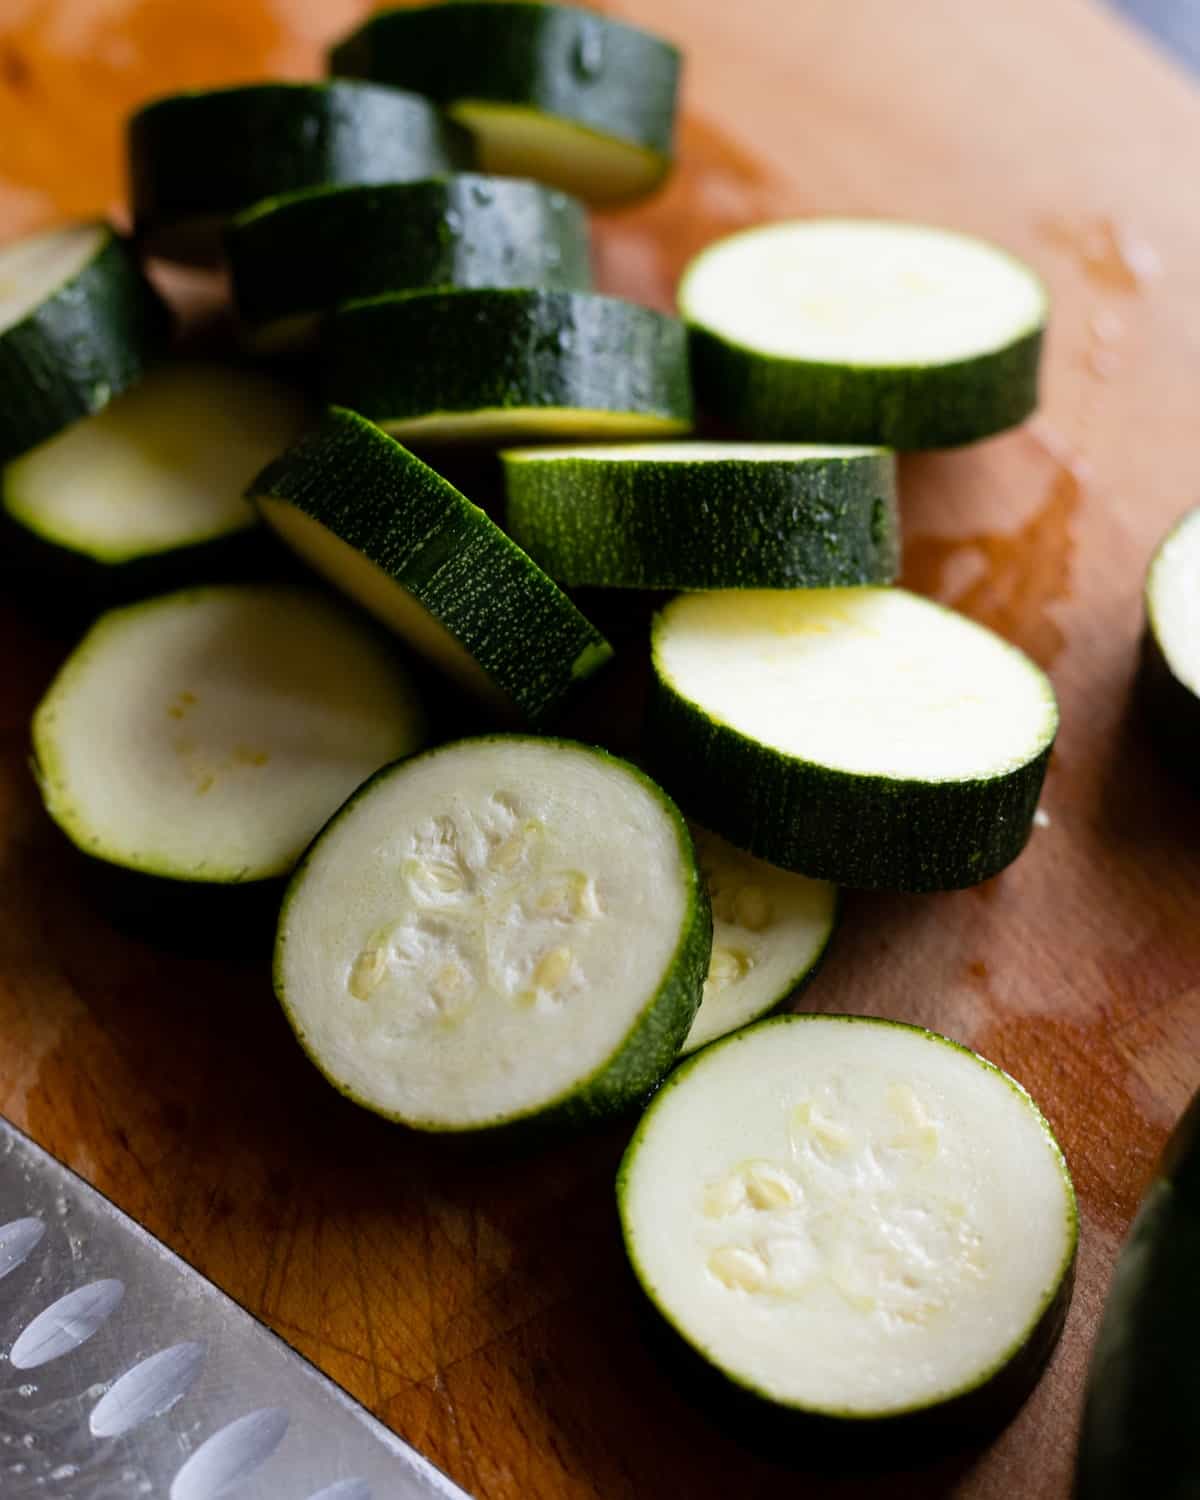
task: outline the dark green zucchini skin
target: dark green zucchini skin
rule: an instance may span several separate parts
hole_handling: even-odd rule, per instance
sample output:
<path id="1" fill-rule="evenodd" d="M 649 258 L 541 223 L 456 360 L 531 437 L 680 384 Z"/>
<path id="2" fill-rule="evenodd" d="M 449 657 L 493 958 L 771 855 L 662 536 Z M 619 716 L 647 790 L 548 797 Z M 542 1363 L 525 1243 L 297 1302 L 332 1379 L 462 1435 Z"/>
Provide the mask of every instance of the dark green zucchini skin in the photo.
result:
<path id="1" fill-rule="evenodd" d="M 1200 699 L 1172 671 L 1149 623 L 1143 634 L 1139 670 L 1135 688 L 1135 698 L 1152 734 L 1161 758 L 1186 782 L 1200 792 Z"/>
<path id="2" fill-rule="evenodd" d="M 690 425 L 692 408 L 685 330 L 676 319 L 620 299 L 588 293 L 513 289 L 485 289 L 403 294 L 353 303 L 336 313 L 328 325 L 326 399 L 384 423 L 440 412 L 465 413 L 494 408 L 573 408 L 639 414 Z"/>
<path id="3" fill-rule="evenodd" d="M 219 259 L 221 225 L 263 198 L 328 183 L 367 183 L 417 179 L 473 165 L 474 149 L 466 130 L 443 117 L 427 100 L 395 89 L 349 81 L 322 83 L 271 83 L 170 95 L 143 106 L 129 121 L 127 140 L 136 238 L 146 252 L 201 265 Z"/>
<path id="4" fill-rule="evenodd" d="M 727 459 L 666 462 L 572 458 L 505 462 L 510 534 L 552 575 L 567 586 L 689 590 L 839 586 L 893 582 L 899 563 L 899 527 L 893 458 L 881 453 L 801 462 Z"/>
<path id="5" fill-rule="evenodd" d="M 356 412 L 332 409 L 316 429 L 257 476 L 248 493 L 251 499 L 272 498 L 290 503 L 382 568 L 455 636 L 530 722 L 541 723 L 562 709 L 585 679 L 612 655 L 608 643 L 547 576 L 478 509 L 442 477 Z"/>
<path id="6" fill-rule="evenodd" d="M 113 233 L 80 272 L 57 289 L 23 319 L 0 334 L 0 388 L 5 392 L 0 407 L 0 464 L 9 462 L 78 420 L 102 409 L 112 398 L 135 383 L 165 348 L 170 332 L 170 317 L 165 305 L 142 274 L 127 242 Z"/>
<path id="7" fill-rule="evenodd" d="M 638 28 L 574 7 L 517 0 L 460 0 L 456 3 L 389 10 L 375 15 L 330 53 L 331 72 L 368 78 L 425 94 L 445 106 L 464 99 L 523 105 L 669 156 L 672 149 L 680 54 L 671 44 Z"/>
<path id="8" fill-rule="evenodd" d="M 761 440 L 880 444 L 900 450 L 952 447 L 970 443 L 1021 423 L 1038 405 L 1038 373 L 1043 333 L 1039 329 L 994 352 L 943 365 L 886 368 L 844 366 L 779 358 L 727 341 L 705 327 L 691 327 L 692 357 L 697 400 L 701 408 L 739 436 Z"/>
<path id="9" fill-rule="evenodd" d="M 567 290 L 589 290 L 592 284 L 587 217 L 580 201 L 533 183 L 464 173 L 418 182 L 319 188 L 267 200 L 238 217 L 227 232 L 226 249 L 239 316 L 250 328 L 300 314 L 323 313 L 344 302 L 412 288 L 538 286 Z"/>
<path id="10" fill-rule="evenodd" d="M 1194 1500 L 1200 1492 L 1200 1381 L 1197 1377 L 1197 1340 L 1200 1336 L 1200 1294 L 1196 1277 L 1200 1261 L 1200 1098 L 1195 1098 L 1180 1123 L 1120 1253 L 1091 1359 L 1076 1469 L 1074 1500 L 1127 1500 L 1140 1496 L 1162 1500 Z"/>

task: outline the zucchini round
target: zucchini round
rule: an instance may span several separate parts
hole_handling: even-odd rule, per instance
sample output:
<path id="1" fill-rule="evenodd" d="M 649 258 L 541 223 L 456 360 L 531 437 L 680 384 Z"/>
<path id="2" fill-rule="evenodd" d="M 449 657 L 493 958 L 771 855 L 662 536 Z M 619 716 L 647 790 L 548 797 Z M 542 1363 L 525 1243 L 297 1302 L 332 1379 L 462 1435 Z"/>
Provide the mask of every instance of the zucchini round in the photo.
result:
<path id="1" fill-rule="evenodd" d="M 1187 513 L 1170 532 L 1157 551 L 1148 571 L 1145 594 L 1146 621 L 1140 683 L 1143 701 L 1165 757 L 1188 779 L 1200 786 L 1200 507 Z"/>
<path id="2" fill-rule="evenodd" d="M 612 649 L 553 582 L 478 508 L 441 476 L 355 412 L 332 409 L 315 431 L 269 466 L 252 484 L 249 494 L 267 522 L 294 551 L 468 689 L 505 715 L 519 714 L 534 723 L 553 715 L 580 683 L 608 659 Z"/>
<path id="3" fill-rule="evenodd" d="M 648 1300 L 688 1351 L 711 1367 L 729 1402 L 786 1422 L 809 1419 L 863 1431 L 867 1424 L 898 1425 L 905 1417 L 980 1422 L 990 1399 L 1007 1408 L 1035 1382 L 1063 1325 L 1078 1235 L 1076 1202 L 1065 1161 L 1042 1114 L 1020 1085 L 974 1053 L 923 1029 L 873 1018 L 788 1015 L 760 1023 L 703 1050 L 676 1071 L 650 1103 L 620 1164 L 617 1193 L 626 1251 Z"/>
<path id="4" fill-rule="evenodd" d="M 443 117 L 426 99 L 397 90 L 349 80 L 324 83 L 268 83 L 172 94 L 146 104 L 131 117 L 128 127 L 129 164 L 136 237 L 146 253 L 192 264 L 214 264 L 220 257 L 224 225 L 235 215 L 263 199 L 322 184 L 375 183 L 422 178 L 474 165 L 474 151 L 466 130 Z"/>
<path id="5" fill-rule="evenodd" d="M 354 303 L 338 311 L 330 321 L 326 393 L 330 401 L 362 412 L 395 436 L 414 442 L 503 441 L 515 438 L 668 435 L 687 431 L 692 419 L 686 336 L 678 320 L 620 299 L 586 293 L 514 289 L 484 289 L 392 295 Z"/>
<path id="6" fill-rule="evenodd" d="M 464 173 L 416 182 L 316 188 L 265 200 L 234 219 L 225 241 L 235 300 L 246 339 L 257 352 L 274 353 L 311 344 L 323 315 L 342 303 L 394 291 L 440 287 L 544 287 L 565 290 L 589 290 L 592 285 L 587 217 L 579 201 L 536 184 Z"/>
<path id="7" fill-rule="evenodd" d="M 892 582 L 900 559 L 894 459 L 886 450 L 723 443 L 644 444 L 515 450 L 503 453 L 509 531 L 540 565 L 564 585 L 657 589 L 782 588 Z"/>
<path id="8" fill-rule="evenodd" d="M 81 418 L 100 410 L 115 396 L 135 382 L 165 345 L 170 327 L 166 308 L 140 271 L 128 246 L 106 223 L 92 222 L 47 231 L 0 247 L 0 464 L 38 445 Z"/>
<path id="9" fill-rule="evenodd" d="M 654 675 L 644 753 L 653 771 L 688 811 L 738 846 L 778 865 L 843 885 L 921 891 L 969 886 L 995 874 L 1019 854 L 1029 835 L 1057 724 L 1057 705 L 1049 680 L 1027 657 L 984 627 L 902 589 L 862 589 L 722 592 L 679 596 L 657 616 L 651 633 Z"/>
<path id="10" fill-rule="evenodd" d="M 430 96 L 474 132 L 483 171 L 535 178 L 601 204 L 642 196 L 656 187 L 670 168 L 680 60 L 677 48 L 643 30 L 575 7 L 507 0 L 459 0 L 455 3 L 391 10 L 375 15 L 331 52 L 331 71 L 371 78 Z"/>
<path id="11" fill-rule="evenodd" d="M 743 436 L 767 439 L 883 444 L 903 450 L 969 443 L 1023 421 L 1037 406 L 1037 372 L 1048 306 L 1046 288 L 1029 267 L 991 244 L 946 230 L 888 221 L 815 219 L 768 224 L 732 235 L 703 251 L 686 269 L 677 294 L 681 311 L 691 328 L 697 396 L 701 404 Z"/>
<path id="12" fill-rule="evenodd" d="M 367 1109 L 419 1130 L 474 1133 L 519 1125 L 572 1125 L 628 1108 L 652 1089 L 672 1064 L 697 1008 L 710 945 L 709 911 L 686 827 L 670 800 L 635 768 L 598 750 L 565 741 L 500 736 L 454 742 L 379 773 L 326 827 L 292 879 L 281 912 L 275 962 L 275 989 L 304 1049 L 334 1086 Z"/>

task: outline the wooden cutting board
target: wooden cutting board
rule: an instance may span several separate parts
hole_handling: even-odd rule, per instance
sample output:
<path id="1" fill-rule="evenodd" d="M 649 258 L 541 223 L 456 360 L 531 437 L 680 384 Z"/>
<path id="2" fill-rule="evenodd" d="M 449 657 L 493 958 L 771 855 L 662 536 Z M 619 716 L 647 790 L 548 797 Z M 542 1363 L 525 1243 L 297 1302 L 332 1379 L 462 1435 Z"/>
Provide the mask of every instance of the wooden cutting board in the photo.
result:
<path id="1" fill-rule="evenodd" d="M 598 255 L 605 286 L 666 307 L 681 263 L 712 236 L 763 217 L 792 213 L 881 213 L 942 222 L 998 238 L 1037 264 L 1056 295 L 1042 415 L 1027 429 L 963 453 L 905 461 L 906 579 L 1002 631 L 1052 671 L 1065 717 L 1043 804 L 1048 819 L 1013 869 L 975 891 L 933 897 L 855 896 L 810 1005 L 916 1020 L 964 1040 L 1015 1073 L 1046 1108 L 1073 1166 L 1084 1216 L 1079 1281 L 1066 1337 L 1041 1388 L 993 1447 L 903 1477 L 792 1479 L 715 1432 L 674 1393 L 641 1342 L 617 1236 L 610 1184 L 626 1126 L 520 1161 L 480 1160 L 415 1141 L 344 1104 L 304 1061 L 274 1005 L 264 969 L 171 958 L 116 935 L 86 910 L 65 852 L 40 813 L 25 764 L 28 715 L 61 652 L 9 610 L 0 620 L 0 1108 L 245 1304 L 482 1498 L 765 1497 L 779 1491 L 837 1497 L 1066 1497 L 1085 1360 L 1114 1255 L 1170 1124 L 1200 1078 L 1200 811 L 1158 766 L 1127 705 L 1147 558 L 1169 522 L 1200 495 L 1200 196 L 1200 95 L 1116 21 L 1084 0 L 1009 0 L 1000 8 L 943 0 L 619 0 L 608 8 L 663 30 L 689 49 L 680 171 L 658 200 L 603 224 Z M 0 26 L 0 234 L 120 204 L 119 121 L 139 98 L 176 87 L 316 70 L 320 46 L 363 14 L 362 0 L 2 0 Z"/>

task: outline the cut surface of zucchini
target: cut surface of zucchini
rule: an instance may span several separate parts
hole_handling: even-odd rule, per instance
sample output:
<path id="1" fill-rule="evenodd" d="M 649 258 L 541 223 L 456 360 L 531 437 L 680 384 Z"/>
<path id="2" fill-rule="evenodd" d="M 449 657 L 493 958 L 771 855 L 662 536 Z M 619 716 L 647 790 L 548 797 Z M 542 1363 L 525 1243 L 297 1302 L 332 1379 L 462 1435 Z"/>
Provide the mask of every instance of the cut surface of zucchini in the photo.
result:
<path id="1" fill-rule="evenodd" d="M 1050 681 L 1021 652 L 976 623 L 901 589 L 862 588 L 723 592 L 679 596 L 659 614 L 653 630 L 654 689 L 645 751 L 653 766 L 686 810 L 738 845 L 774 863 L 841 884 L 921 890 L 973 884 L 1015 859 L 1027 839 L 1057 724 L 1057 707 Z"/>
<path id="2" fill-rule="evenodd" d="M 667 42 L 635 27 L 574 7 L 517 0 L 460 0 L 456 3 L 390 10 L 374 16 L 331 53 L 332 70 L 409 88 L 436 99 L 474 133 L 484 171 L 536 178 L 595 202 L 615 202 L 652 191 L 670 167 L 680 59 L 677 50 Z"/>
<path id="3" fill-rule="evenodd" d="M 713 948 L 701 1006 L 682 1051 L 687 1054 L 770 1013 L 806 982 L 817 966 L 832 935 L 836 917 L 837 893 L 835 886 L 779 869 L 736 848 L 693 822 L 690 826 L 713 914 Z"/>
<path id="4" fill-rule="evenodd" d="M 142 275 L 127 245 L 105 223 L 93 222 L 52 229 L 0 247 L 0 384 L 5 392 L 0 408 L 0 463 L 29 450 L 78 419 L 100 410 L 110 399 L 136 381 L 165 344 L 169 326 L 165 307 Z"/>
<path id="5" fill-rule="evenodd" d="M 270 465 L 251 485 L 250 495 L 268 523 L 296 553 L 468 689 L 502 712 L 536 721 L 552 715 L 581 681 L 609 659 L 611 647 L 552 581 L 478 508 L 443 478 L 367 420 L 352 412 L 332 409 L 316 430 Z"/>
<path id="6" fill-rule="evenodd" d="M 253 348 L 267 353 L 312 342 L 322 315 L 343 302 L 412 288 L 537 286 L 582 290 L 591 289 L 588 225 L 582 203 L 534 183 L 462 173 L 417 182 L 317 188 L 266 200 L 236 218 L 226 238 L 235 299 L 245 335 Z"/>
<path id="7" fill-rule="evenodd" d="M 676 434 L 689 430 L 692 414 L 686 335 L 678 320 L 625 301 L 596 294 L 519 289 L 469 289 L 384 296 L 347 305 L 330 319 L 326 394 L 332 402 L 361 412 L 393 435 L 414 442 L 518 440 L 541 437 L 635 437 Z"/>
<path id="8" fill-rule="evenodd" d="M 1067 1166 L 1044 1118 L 1024 1090 L 996 1068 L 962 1047 L 918 1028 L 862 1017 L 786 1016 L 760 1023 L 697 1053 L 654 1097 L 627 1150 L 617 1183 L 625 1245 L 638 1280 L 655 1308 L 690 1348 L 746 1394 L 784 1412 L 850 1419 L 890 1419 L 957 1401 L 1001 1375 L 1036 1380 L 1064 1315 L 1077 1240 L 1077 1211 Z"/>
<path id="9" fill-rule="evenodd" d="M 419 1129 L 469 1132 L 533 1120 L 573 1123 L 629 1106 L 650 1090 L 669 1067 L 696 1011 L 711 939 L 708 910 L 686 827 L 668 799 L 642 773 L 602 752 L 564 741 L 499 736 L 450 744 L 380 773 L 330 822 L 292 879 L 281 914 L 274 969 L 277 993 L 307 1054 L 338 1089 L 369 1109 Z"/>
<path id="10" fill-rule="evenodd" d="M 417 749 L 424 737 L 424 717 L 407 674 L 384 639 L 319 592 L 281 586 L 229 585 L 180 591 L 114 610 L 102 616 L 70 655 L 36 711 L 32 733 L 37 775 L 47 811 L 69 838 L 90 856 L 175 881 L 235 884 L 286 875 L 324 821 L 379 766 Z"/>
<path id="11" fill-rule="evenodd" d="M 680 442 L 516 449 L 503 453 L 509 532 L 550 574 L 566 585 L 663 589 L 781 588 L 891 582 L 900 560 L 894 457 L 884 449 L 798 445 Z"/>
<path id="12" fill-rule="evenodd" d="M 1146 603 L 1149 626 L 1172 674 L 1193 696 L 1200 698 L 1200 508 L 1188 513 L 1170 533 L 1155 555 L 1147 578 Z"/>
<path id="13" fill-rule="evenodd" d="M 1047 315 L 1047 293 L 1035 273 L 1011 255 L 985 242 L 952 231 L 891 221 L 812 219 L 771 224 L 740 232 L 706 249 L 687 267 L 679 289 L 679 308 L 693 329 L 698 397 L 746 436 L 882 443 L 902 449 L 966 443 L 1024 419 L 1036 406 L 1038 357 Z"/>

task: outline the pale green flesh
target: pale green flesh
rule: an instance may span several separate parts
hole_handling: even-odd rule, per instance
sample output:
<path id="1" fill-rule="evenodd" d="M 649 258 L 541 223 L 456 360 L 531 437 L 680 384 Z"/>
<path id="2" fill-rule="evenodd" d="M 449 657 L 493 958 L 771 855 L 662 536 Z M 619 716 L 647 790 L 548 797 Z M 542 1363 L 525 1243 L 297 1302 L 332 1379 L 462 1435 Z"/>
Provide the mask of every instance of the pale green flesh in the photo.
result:
<path id="1" fill-rule="evenodd" d="M 1058 721 L 1053 689 L 1041 671 L 1018 650 L 976 623 L 896 587 L 753 591 L 681 595 L 665 608 L 653 635 L 656 671 L 681 695 L 710 718 L 791 758 L 847 772 L 929 782 L 1001 776 L 1029 762 L 1051 744 Z"/>
<path id="2" fill-rule="evenodd" d="M 77 276 L 102 249 L 111 232 L 103 225 L 86 224 L 51 230 L 0 246 L 0 335 L 24 319 L 65 284 Z"/>
<path id="3" fill-rule="evenodd" d="M 1196 695 L 1200 696 L 1200 509 L 1188 514 L 1169 535 L 1155 555 L 1147 579 L 1147 605 L 1154 634 L 1173 675 Z"/>
<path id="4" fill-rule="evenodd" d="M 437 412 L 414 417 L 381 419 L 378 423 L 386 432 L 406 442 L 489 442 L 565 435 L 635 437 L 640 434 L 669 434 L 686 432 L 691 424 L 681 420 L 636 413 L 595 409 L 532 407 L 483 408 L 470 412 Z"/>
<path id="5" fill-rule="evenodd" d="M 713 948 L 701 1006 L 681 1052 L 690 1052 L 757 1019 L 782 1002 L 815 964 L 829 939 L 835 919 L 836 888 L 828 882 L 814 880 L 775 867 L 737 849 L 718 836 L 692 824 L 698 860 L 713 907 Z"/>
<path id="6" fill-rule="evenodd" d="M 391 1117 L 435 1129 L 469 1129 L 535 1113 L 586 1081 L 617 1053 L 670 968 L 688 916 L 689 885 L 676 824 L 653 789 L 622 766 L 581 746 L 512 738 L 463 742 L 420 758 L 374 784 L 321 836 L 284 904 L 276 978 L 283 1002 L 305 1047 L 326 1076 L 357 1101 Z"/>
<path id="7" fill-rule="evenodd" d="M 778 1404 L 841 1416 L 885 1417 L 939 1403 L 980 1384 L 1022 1350 L 1068 1274 L 1077 1238 L 1076 1204 L 1065 1164 L 1042 1116 L 1022 1089 L 977 1057 L 923 1031 L 860 1018 L 809 1016 L 768 1021 L 699 1053 L 654 1100 L 640 1126 L 621 1170 L 620 1205 L 628 1253 L 646 1293 L 686 1340 L 730 1378 Z"/>
<path id="8" fill-rule="evenodd" d="M 47 541 L 111 565 L 236 533 L 254 523 L 254 512 L 242 495 L 246 484 L 265 463 L 299 435 L 306 421 L 306 402 L 295 393 L 261 376 L 218 366 L 180 365 L 159 368 L 96 414 L 76 423 L 10 465 L 4 475 L 3 506 L 17 522 Z"/>
<path id="9" fill-rule="evenodd" d="M 768 443 L 688 441 L 684 442 L 577 445 L 506 450 L 501 456 L 507 462 L 550 462 L 567 460 L 606 463 L 718 463 L 724 461 L 777 463 L 797 463 L 857 458 L 884 454 L 889 451 L 880 447 Z"/>
<path id="10" fill-rule="evenodd" d="M 320 595 L 295 588 L 246 585 L 197 589 L 164 596 L 103 615 L 68 659 L 35 714 L 32 740 L 46 808 L 73 841 L 90 854 L 149 873 L 186 880 L 231 882 L 285 875 L 322 824 L 359 784 L 382 765 L 419 747 L 425 736 L 424 716 L 407 675 L 373 632 Z"/>
<path id="11" fill-rule="evenodd" d="M 1047 294 L 1038 277 L 1018 259 L 990 244 L 951 231 L 891 221 L 813 219 L 780 222 L 735 234 L 704 251 L 688 268 L 678 294 L 684 317 L 731 342 L 767 356 L 801 361 L 876 368 L 940 365 L 999 351 L 1044 326 Z"/>

